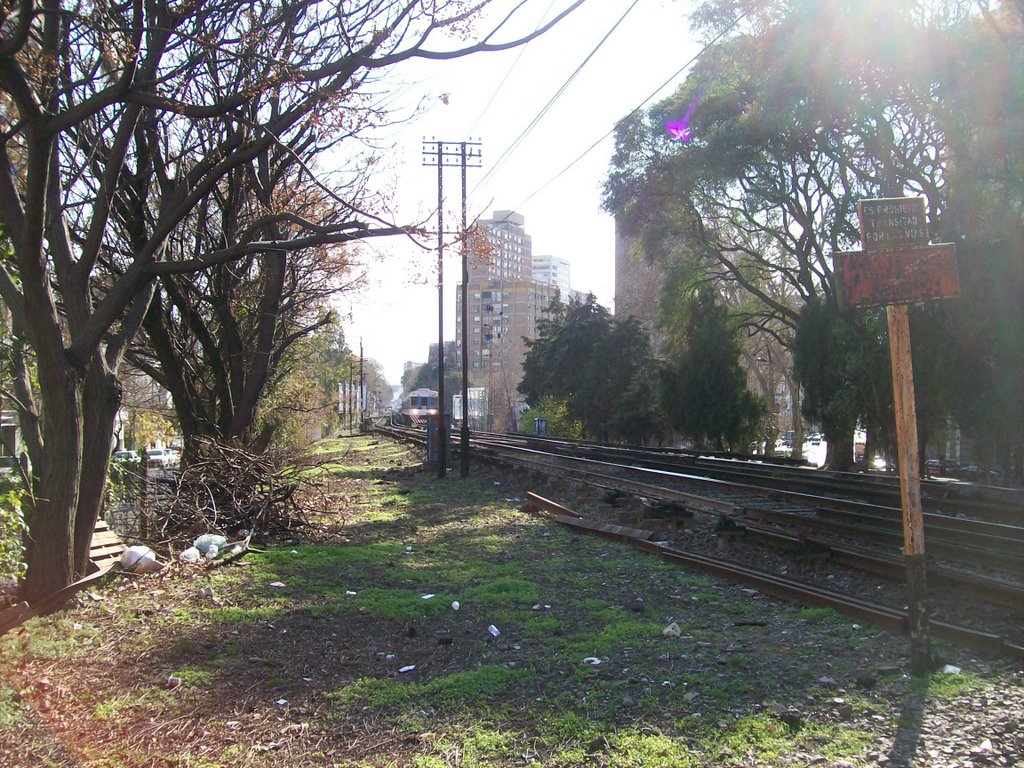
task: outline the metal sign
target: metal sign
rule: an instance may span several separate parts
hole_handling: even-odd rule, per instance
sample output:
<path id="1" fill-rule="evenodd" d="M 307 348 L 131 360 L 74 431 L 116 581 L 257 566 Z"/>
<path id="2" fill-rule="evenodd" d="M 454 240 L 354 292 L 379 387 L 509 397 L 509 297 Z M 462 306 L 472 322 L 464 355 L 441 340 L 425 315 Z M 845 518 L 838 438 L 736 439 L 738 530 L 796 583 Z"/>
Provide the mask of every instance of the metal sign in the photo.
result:
<path id="1" fill-rule="evenodd" d="M 860 222 L 862 247 L 867 251 L 904 250 L 915 246 L 928 245 L 929 239 L 924 198 L 917 197 L 870 199 L 859 201 L 857 205 L 858 217 Z"/>
<path id="2" fill-rule="evenodd" d="M 864 307 L 916 303 L 924 301 L 956 297 L 960 294 L 955 249 L 952 244 L 939 244 L 898 251 L 864 251 L 835 254 L 835 269 L 840 308 Z"/>

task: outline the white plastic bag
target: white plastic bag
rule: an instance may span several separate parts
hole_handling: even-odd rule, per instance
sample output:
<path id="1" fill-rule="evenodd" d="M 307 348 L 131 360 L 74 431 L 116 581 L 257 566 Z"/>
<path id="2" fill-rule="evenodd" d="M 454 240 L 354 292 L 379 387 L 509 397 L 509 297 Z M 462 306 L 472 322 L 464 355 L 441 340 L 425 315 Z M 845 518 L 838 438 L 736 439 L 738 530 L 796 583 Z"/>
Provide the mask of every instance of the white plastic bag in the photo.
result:
<path id="1" fill-rule="evenodd" d="M 159 570 L 164 566 L 157 559 L 156 555 L 150 548 L 140 545 L 136 545 L 126 548 L 123 552 L 120 559 L 120 564 L 122 568 L 137 573 L 152 573 Z"/>

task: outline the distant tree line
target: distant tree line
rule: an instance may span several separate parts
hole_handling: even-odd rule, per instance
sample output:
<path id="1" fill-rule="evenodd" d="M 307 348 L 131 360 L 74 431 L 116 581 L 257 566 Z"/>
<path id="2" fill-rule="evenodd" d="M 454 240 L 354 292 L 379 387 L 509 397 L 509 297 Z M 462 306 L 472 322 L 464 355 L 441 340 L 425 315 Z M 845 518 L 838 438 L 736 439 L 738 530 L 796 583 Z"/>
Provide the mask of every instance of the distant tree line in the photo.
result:
<path id="1" fill-rule="evenodd" d="M 659 442 L 673 435 L 687 436 L 696 446 L 722 450 L 742 450 L 755 435 L 765 410 L 764 403 L 749 391 L 745 373 L 739 363 L 738 327 L 710 291 L 703 291 L 691 299 L 685 331 L 673 339 L 666 359 L 655 358 L 648 333 L 636 318 L 617 319 L 591 296 L 565 304 L 556 301 L 549 307 L 546 318 L 538 321 L 538 338 L 527 340 L 524 374 L 519 389 L 531 406 L 523 421 L 530 432 L 539 417 L 547 420 L 550 435 L 634 443 Z"/>

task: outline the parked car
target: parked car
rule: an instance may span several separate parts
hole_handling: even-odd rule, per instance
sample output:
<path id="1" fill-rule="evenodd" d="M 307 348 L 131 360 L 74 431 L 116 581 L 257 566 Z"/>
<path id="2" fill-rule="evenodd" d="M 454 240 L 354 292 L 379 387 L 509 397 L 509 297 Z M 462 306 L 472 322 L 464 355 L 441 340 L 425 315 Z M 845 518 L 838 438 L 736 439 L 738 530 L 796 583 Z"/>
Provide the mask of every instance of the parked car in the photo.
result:
<path id="1" fill-rule="evenodd" d="M 133 450 L 121 450 L 113 452 L 113 461 L 126 462 L 137 462 L 140 460 L 140 456 L 138 452 Z"/>
<path id="2" fill-rule="evenodd" d="M 147 466 L 155 468 L 169 468 L 177 465 L 178 461 L 178 457 L 177 452 L 166 448 L 158 448 L 146 450 Z"/>

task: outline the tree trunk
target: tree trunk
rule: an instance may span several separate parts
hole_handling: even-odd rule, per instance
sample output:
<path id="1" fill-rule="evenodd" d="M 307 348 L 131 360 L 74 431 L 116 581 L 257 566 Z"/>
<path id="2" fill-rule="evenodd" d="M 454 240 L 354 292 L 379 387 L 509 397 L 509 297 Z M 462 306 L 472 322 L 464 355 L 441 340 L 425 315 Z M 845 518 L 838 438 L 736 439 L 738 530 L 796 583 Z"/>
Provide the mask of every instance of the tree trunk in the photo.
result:
<path id="1" fill-rule="evenodd" d="M 262 258 L 266 276 L 259 307 L 259 322 L 251 361 L 245 375 L 245 385 L 236 402 L 234 415 L 228 437 L 243 440 L 250 436 L 255 422 L 257 409 L 260 404 L 269 372 L 283 289 L 287 259 L 284 254 L 272 253 Z"/>
<path id="2" fill-rule="evenodd" d="M 802 418 L 801 407 L 800 389 L 799 385 L 794 382 L 791 377 L 787 377 L 787 381 L 791 392 L 793 419 L 793 427 L 794 435 L 791 456 L 795 458 L 803 458 L 804 426 Z"/>
<path id="3" fill-rule="evenodd" d="M 853 453 L 852 448 L 854 432 L 854 428 L 850 427 L 826 432 L 827 452 L 824 468 L 835 471 L 850 471 L 853 467 Z"/>
<path id="4" fill-rule="evenodd" d="M 34 499 L 27 505 L 26 561 L 28 568 L 20 590 L 22 599 L 32 603 L 56 592 L 74 581 L 74 514 L 78 500 L 78 482 L 82 458 L 82 432 L 81 388 L 72 370 L 68 368 L 55 372 L 40 364 L 39 375 L 43 392 L 51 395 L 43 404 L 46 415 L 44 430 L 44 452 L 32 455 Z"/>
<path id="5" fill-rule="evenodd" d="M 83 410 L 90 415 L 83 424 L 83 456 L 77 508 L 75 516 L 74 557 L 75 576 L 79 578 L 87 574 L 89 553 L 92 537 L 101 509 L 109 470 L 114 424 L 121 400 L 121 387 L 113 373 L 108 370 L 98 354 L 93 360 L 83 388 Z"/>

